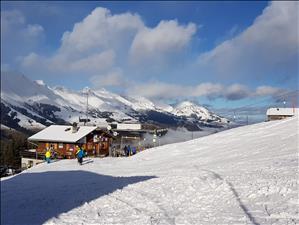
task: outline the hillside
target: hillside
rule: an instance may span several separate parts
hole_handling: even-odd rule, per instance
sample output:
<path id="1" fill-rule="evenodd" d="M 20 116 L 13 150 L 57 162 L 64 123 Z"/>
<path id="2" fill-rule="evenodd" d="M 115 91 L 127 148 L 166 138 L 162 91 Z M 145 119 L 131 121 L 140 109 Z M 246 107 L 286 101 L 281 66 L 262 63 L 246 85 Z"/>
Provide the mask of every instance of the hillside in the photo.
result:
<path id="1" fill-rule="evenodd" d="M 75 160 L 66 160 L 55 162 L 51 164 L 41 164 L 14 177 L 1 180 L 1 206 L 2 224 L 139 224 L 294 224 L 298 222 L 298 116 L 286 120 L 267 122 L 229 130 L 194 140 L 150 149 L 128 158 L 85 159 L 84 166 L 79 166 Z"/>
<path id="2" fill-rule="evenodd" d="M 37 129 L 41 129 L 52 124 L 66 124 L 75 122 L 79 122 L 79 118 L 86 118 L 87 100 L 87 92 L 88 94 L 88 116 L 90 120 L 90 124 L 99 124 L 105 122 L 138 122 L 150 124 L 162 127 L 176 128 L 181 127 L 185 128 L 191 131 L 199 131 L 205 128 L 210 127 L 218 129 L 226 128 L 230 124 L 228 120 L 211 112 L 203 107 L 191 102 L 182 102 L 176 106 L 172 106 L 161 102 L 155 102 L 140 96 L 122 96 L 108 91 L 104 89 L 85 89 L 78 91 L 71 90 L 61 86 L 50 87 L 40 80 L 36 81 L 32 81 L 22 74 L 15 72 L 5 72 L 1 71 L 1 124 L 19 131 Z"/>

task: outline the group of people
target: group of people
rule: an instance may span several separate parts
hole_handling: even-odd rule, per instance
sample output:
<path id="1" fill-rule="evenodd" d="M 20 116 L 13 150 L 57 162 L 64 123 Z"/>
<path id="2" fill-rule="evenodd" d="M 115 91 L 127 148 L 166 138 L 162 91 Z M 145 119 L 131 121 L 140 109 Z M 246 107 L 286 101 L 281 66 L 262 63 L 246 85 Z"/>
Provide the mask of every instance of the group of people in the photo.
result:
<path id="1" fill-rule="evenodd" d="M 131 147 L 129 144 L 128 146 L 126 145 L 125 144 L 124 151 L 125 156 L 130 156 L 136 154 L 137 150 L 136 152 L 136 147 Z"/>
<path id="2" fill-rule="evenodd" d="M 77 145 L 79 146 L 75 146 L 77 147 L 76 156 L 79 164 L 82 165 L 83 160 L 83 156 L 84 158 L 87 154 L 86 151 L 81 147 L 83 146 Z M 56 158 L 56 153 L 53 149 L 47 148 L 46 147 L 45 155 L 45 159 L 47 163 L 50 163 L 51 162 L 51 158 Z"/>

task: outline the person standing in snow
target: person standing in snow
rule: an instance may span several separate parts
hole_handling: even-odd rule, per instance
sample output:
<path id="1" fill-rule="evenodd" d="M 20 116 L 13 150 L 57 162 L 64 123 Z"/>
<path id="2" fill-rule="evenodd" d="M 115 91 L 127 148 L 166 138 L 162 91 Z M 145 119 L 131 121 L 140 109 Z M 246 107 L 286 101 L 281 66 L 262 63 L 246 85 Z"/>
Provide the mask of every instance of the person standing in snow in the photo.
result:
<path id="1" fill-rule="evenodd" d="M 45 158 L 47 162 L 47 163 L 51 163 L 50 162 L 51 153 L 49 149 L 47 149 L 45 154 Z"/>
<path id="2" fill-rule="evenodd" d="M 132 150 L 130 145 L 128 145 L 127 150 L 128 153 L 127 156 L 131 156 L 132 154 Z"/>
<path id="3" fill-rule="evenodd" d="M 126 145 L 125 144 L 124 151 L 124 155 L 127 156 L 128 154 L 128 149 Z"/>
<path id="4" fill-rule="evenodd" d="M 79 164 L 82 165 L 84 154 L 85 156 L 84 152 L 81 147 L 78 146 L 78 151 L 76 153 L 78 161 Z"/>

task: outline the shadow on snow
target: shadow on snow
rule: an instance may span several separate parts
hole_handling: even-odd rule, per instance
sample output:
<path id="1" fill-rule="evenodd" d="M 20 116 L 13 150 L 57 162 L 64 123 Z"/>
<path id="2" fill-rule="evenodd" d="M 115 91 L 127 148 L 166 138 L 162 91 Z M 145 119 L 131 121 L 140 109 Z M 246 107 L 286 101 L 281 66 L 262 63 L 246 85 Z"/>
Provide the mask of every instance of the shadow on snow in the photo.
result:
<path id="1" fill-rule="evenodd" d="M 67 212 L 88 202 L 123 188 L 130 184 L 133 184 L 155 178 L 154 176 L 117 177 L 102 175 L 90 172 L 82 171 L 53 171 L 55 172 L 31 173 L 27 173 L 21 174 L 11 179 L 5 180 L 1 182 L 1 224 L 5 225 L 16 224 L 41 224 L 53 217 L 57 217 L 59 214 Z"/>

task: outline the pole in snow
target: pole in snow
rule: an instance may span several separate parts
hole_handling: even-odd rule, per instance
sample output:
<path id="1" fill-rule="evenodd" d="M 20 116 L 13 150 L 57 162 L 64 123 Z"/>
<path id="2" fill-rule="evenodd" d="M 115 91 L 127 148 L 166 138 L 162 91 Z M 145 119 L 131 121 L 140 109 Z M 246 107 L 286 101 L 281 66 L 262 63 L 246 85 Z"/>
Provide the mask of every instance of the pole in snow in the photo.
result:
<path id="1" fill-rule="evenodd" d="M 234 116 L 233 114 L 234 123 L 236 118 L 235 112 L 234 110 L 233 112 Z"/>
<path id="2" fill-rule="evenodd" d="M 87 89 L 87 94 L 86 92 L 87 96 L 87 100 L 86 113 L 86 118 L 88 122 L 88 101 L 89 93 L 89 89 Z"/>

